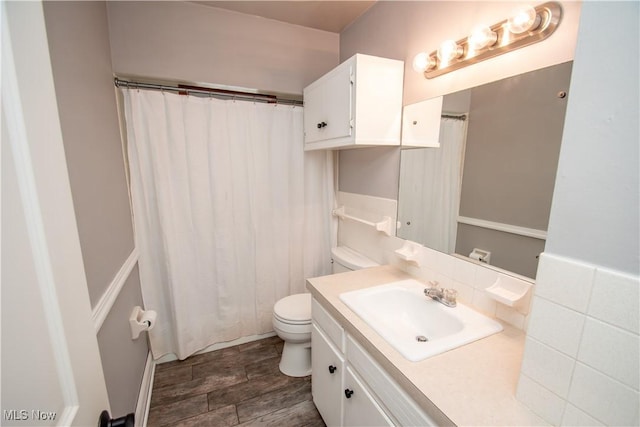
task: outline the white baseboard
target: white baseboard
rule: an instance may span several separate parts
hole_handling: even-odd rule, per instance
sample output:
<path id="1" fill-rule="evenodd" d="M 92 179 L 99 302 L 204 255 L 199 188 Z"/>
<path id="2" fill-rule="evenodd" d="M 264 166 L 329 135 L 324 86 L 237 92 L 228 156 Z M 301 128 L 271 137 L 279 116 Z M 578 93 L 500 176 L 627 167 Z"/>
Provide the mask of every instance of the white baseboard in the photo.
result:
<path id="1" fill-rule="evenodd" d="M 152 393 L 152 389 L 156 364 L 153 359 L 150 350 L 148 354 L 139 394 L 136 406 L 135 417 L 135 427 L 146 427 L 149 411 L 150 402 Z"/>

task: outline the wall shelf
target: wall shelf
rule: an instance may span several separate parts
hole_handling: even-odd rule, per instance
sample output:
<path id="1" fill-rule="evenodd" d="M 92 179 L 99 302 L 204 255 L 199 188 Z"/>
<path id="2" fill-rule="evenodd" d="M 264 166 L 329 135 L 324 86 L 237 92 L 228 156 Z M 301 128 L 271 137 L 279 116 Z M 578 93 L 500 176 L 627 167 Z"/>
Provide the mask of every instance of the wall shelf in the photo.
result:
<path id="1" fill-rule="evenodd" d="M 403 246 L 399 249 L 395 250 L 395 254 L 401 259 L 405 261 L 414 263 L 418 266 L 420 266 L 419 259 L 420 250 L 423 246 L 415 242 L 410 241 L 406 240 Z"/>
<path id="2" fill-rule="evenodd" d="M 484 291 L 493 299 L 501 303 L 511 307 L 516 307 L 522 302 L 529 291 L 531 285 L 521 280 L 501 275 L 494 284 Z"/>
<path id="3" fill-rule="evenodd" d="M 375 218 L 378 220 L 370 220 L 363 217 L 370 216 L 360 212 L 351 212 L 351 214 L 347 213 L 346 206 L 342 206 L 332 211 L 332 215 L 336 216 L 341 219 L 345 219 L 355 221 L 372 227 L 379 231 L 384 233 L 388 236 L 391 236 L 393 232 L 393 220 L 388 216 L 383 216 L 380 218 Z"/>

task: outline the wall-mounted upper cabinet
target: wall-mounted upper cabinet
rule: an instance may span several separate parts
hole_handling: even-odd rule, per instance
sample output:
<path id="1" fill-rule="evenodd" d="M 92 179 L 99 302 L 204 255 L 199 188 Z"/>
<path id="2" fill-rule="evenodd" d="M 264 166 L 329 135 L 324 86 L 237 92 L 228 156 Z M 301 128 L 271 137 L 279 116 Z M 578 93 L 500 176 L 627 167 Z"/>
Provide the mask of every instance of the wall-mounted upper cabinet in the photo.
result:
<path id="1" fill-rule="evenodd" d="M 440 131 L 440 121 L 442 112 L 443 100 L 443 96 L 408 105 L 404 107 L 402 122 L 402 147 L 406 148 L 423 147 L 440 147 L 439 137 Z"/>
<path id="2" fill-rule="evenodd" d="M 403 61 L 394 60 L 366 55 L 356 54 L 304 89 L 304 116 L 305 150 L 353 148 L 360 146 L 399 146 L 400 142 L 404 66 Z"/>

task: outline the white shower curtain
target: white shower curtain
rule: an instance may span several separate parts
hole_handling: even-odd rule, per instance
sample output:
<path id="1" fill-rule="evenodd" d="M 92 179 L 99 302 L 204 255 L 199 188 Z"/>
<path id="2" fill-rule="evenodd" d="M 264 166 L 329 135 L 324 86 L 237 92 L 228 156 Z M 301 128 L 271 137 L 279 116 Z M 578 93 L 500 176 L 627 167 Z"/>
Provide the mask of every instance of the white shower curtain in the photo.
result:
<path id="1" fill-rule="evenodd" d="M 305 291 L 305 278 L 329 273 L 332 237 L 330 213 L 333 202 L 333 168 L 331 154 L 323 151 L 303 152 L 302 107 L 223 100 L 125 88 L 123 92 L 127 130 L 132 202 L 142 290 L 145 308 L 158 311 L 157 323 L 149 336 L 154 359 L 173 352 L 180 360 L 209 345 L 272 331 L 271 319 L 273 304 L 284 296 Z"/>
<path id="2" fill-rule="evenodd" d="M 460 190 L 462 175 L 463 158 L 466 135 L 466 122 L 461 120 L 442 118 L 440 129 L 440 147 L 434 148 L 403 150 L 402 157 L 399 197 L 399 219 L 403 225 L 399 231 L 400 237 L 421 243 L 428 247 L 447 253 L 453 253 L 455 249 L 457 230 L 457 218 L 459 210 Z"/>

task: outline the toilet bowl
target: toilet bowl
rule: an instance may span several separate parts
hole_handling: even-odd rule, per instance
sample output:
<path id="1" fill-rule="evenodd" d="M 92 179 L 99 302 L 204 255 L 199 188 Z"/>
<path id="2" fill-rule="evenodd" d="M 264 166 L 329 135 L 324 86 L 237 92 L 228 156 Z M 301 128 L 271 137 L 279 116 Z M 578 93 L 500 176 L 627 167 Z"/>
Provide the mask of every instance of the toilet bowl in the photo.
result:
<path id="1" fill-rule="evenodd" d="M 274 305 L 273 320 L 273 326 L 276 334 L 285 342 L 279 367 L 281 372 L 291 377 L 301 377 L 310 375 L 310 362 L 311 342 L 311 295 L 307 293 L 291 295 L 281 299 Z"/>
<path id="2" fill-rule="evenodd" d="M 283 374 L 294 377 L 303 377 L 311 374 L 311 294 L 307 293 L 289 295 L 277 301 L 274 306 L 272 323 L 276 334 L 284 341 L 284 345 L 279 367 Z M 345 272 L 380 265 L 375 262 L 347 247 L 341 246 L 332 249 L 332 273 Z"/>

